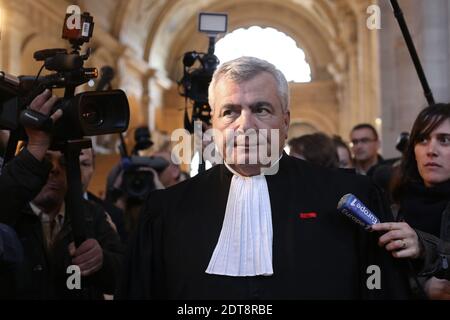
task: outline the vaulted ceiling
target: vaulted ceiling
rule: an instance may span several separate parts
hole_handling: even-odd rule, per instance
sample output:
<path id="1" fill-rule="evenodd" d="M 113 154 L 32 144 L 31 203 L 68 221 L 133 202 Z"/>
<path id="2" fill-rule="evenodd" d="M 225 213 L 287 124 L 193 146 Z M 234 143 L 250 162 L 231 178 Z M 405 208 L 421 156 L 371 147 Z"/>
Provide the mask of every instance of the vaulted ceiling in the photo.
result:
<path id="1" fill-rule="evenodd" d="M 79 0 L 78 4 L 85 10 L 89 11 L 94 15 L 97 25 L 133 50 L 135 55 L 146 61 L 155 69 L 167 71 L 167 76 L 173 79 L 179 77 L 181 58 L 184 52 L 193 50 L 202 51 L 206 50 L 208 41 L 207 37 L 197 31 L 197 17 L 199 12 L 224 12 L 229 14 L 229 31 L 242 27 L 248 27 L 252 25 L 271 26 L 291 36 L 305 51 L 307 58 L 313 69 L 313 78 L 328 78 L 326 68 L 336 55 L 334 51 L 345 49 L 346 43 L 355 42 L 356 33 L 350 30 L 356 30 L 357 16 L 365 13 L 368 0 L 221 0 L 132 0 L 128 1 L 112 0 Z M 353 28 L 349 28 L 349 23 L 353 24 Z"/>

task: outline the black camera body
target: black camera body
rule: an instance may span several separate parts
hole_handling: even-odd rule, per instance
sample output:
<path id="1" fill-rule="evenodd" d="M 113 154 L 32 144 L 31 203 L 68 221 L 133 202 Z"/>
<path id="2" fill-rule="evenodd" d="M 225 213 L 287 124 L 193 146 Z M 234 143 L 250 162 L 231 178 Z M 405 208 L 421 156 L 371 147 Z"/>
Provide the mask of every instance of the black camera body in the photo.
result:
<path id="1" fill-rule="evenodd" d="M 181 95 L 199 103 L 208 104 L 208 88 L 214 72 L 219 64 L 219 59 L 212 53 L 199 53 L 195 51 L 185 53 L 184 58 L 183 57 L 184 73 L 183 77 L 180 81 L 181 89 Z M 200 63 L 200 67 L 192 68 L 196 61 Z"/>
<path id="2" fill-rule="evenodd" d="M 410 136 L 409 132 L 401 132 L 399 136 L 396 141 L 396 145 L 395 146 L 398 151 L 403 154 L 405 152 L 409 142 Z"/>
<path id="3" fill-rule="evenodd" d="M 193 51 L 185 53 L 183 60 L 184 70 L 183 77 L 179 82 L 180 94 L 185 97 L 193 101 L 192 120 L 189 120 L 186 112 L 185 117 L 185 128 L 192 133 L 194 132 L 194 121 L 199 120 L 208 125 L 210 125 L 211 116 L 210 115 L 211 109 L 208 100 L 208 89 L 214 73 L 219 64 L 219 60 L 214 54 L 214 43 L 210 43 L 210 47 L 207 53 L 200 53 Z M 197 67 L 193 67 L 198 60 L 199 66 Z"/>
<path id="4" fill-rule="evenodd" d="M 147 157 L 134 156 L 122 159 L 121 164 L 123 171 L 123 180 L 120 188 L 123 193 L 127 195 L 127 199 L 133 203 L 138 204 L 142 204 L 150 192 L 151 192 L 157 189 L 155 182 L 155 172 L 158 174 L 164 170 L 169 164 L 166 160 L 160 157 Z"/>
<path id="5" fill-rule="evenodd" d="M 61 151 L 64 155 L 67 179 L 67 191 L 65 196 L 66 214 L 71 223 L 73 239 L 76 247 L 80 246 L 87 238 L 84 213 L 82 203 L 82 188 L 79 158 L 81 150 L 92 147 L 91 140 L 83 137 L 123 132 L 128 128 L 129 120 L 129 107 L 127 98 L 124 92 L 119 90 L 95 92 L 86 92 L 75 95 L 76 87 L 97 77 L 98 73 L 97 68 L 84 68 L 84 62 L 89 58 L 90 50 L 84 55 L 79 55 L 80 47 L 92 37 L 94 22 L 89 13 L 77 14 L 73 12 L 66 15 L 63 30 L 63 38 L 68 39 L 73 48 L 70 53 L 65 49 L 49 49 L 38 51 L 34 54 L 35 60 L 45 62 L 36 77 L 23 76 L 18 78 L 0 71 L 0 129 L 10 130 L 10 134 L 5 155 L 5 164 L 14 157 L 18 141 L 26 139 L 25 128 L 30 128 L 50 132 L 53 139 L 51 149 Z M 64 97 L 54 105 L 53 111 L 60 109 L 64 112 L 62 118 L 54 125 L 50 117 L 27 107 L 45 89 L 64 88 Z M 53 73 L 40 77 L 40 73 L 45 68 Z"/>
<path id="6" fill-rule="evenodd" d="M 121 90 L 113 90 L 111 91 L 87 92 L 81 93 L 72 97 L 60 99 L 54 106 L 53 112 L 59 109 L 63 109 L 63 117 L 49 130 L 55 140 L 69 140 L 80 139 L 85 136 L 92 136 L 122 132 L 128 127 L 129 119 L 129 110 L 128 101 L 125 93 Z M 26 139 L 21 115 L 35 96 L 35 94 L 30 95 L 34 90 L 30 87 L 35 80 L 30 77 L 20 77 L 16 79 L 17 87 L 5 93 L 5 86 L 1 85 L 2 82 L 5 78 L 5 74 L 0 73 L 0 88 L 2 92 L 2 98 L 0 102 L 0 129 L 15 131 L 19 132 L 19 139 Z M 37 81 L 39 88 L 38 93 L 40 93 L 47 88 L 59 88 L 43 77 Z M 56 81 L 60 81 L 63 76 L 59 75 Z"/>
<path id="7" fill-rule="evenodd" d="M 114 197 L 113 203 L 117 198 L 125 194 L 130 204 L 139 205 L 143 203 L 149 193 L 157 188 L 155 184 L 155 172 L 159 174 L 170 165 L 167 161 L 160 157 L 151 157 L 139 156 L 139 152 L 150 148 L 153 144 L 150 131 L 147 126 L 137 127 L 134 135 L 135 145 L 129 157 L 124 140 L 121 134 L 121 144 L 120 151 L 121 155 L 120 170 L 123 171 L 123 175 L 122 182 Z"/>
<path id="8" fill-rule="evenodd" d="M 207 53 L 192 51 L 185 53 L 183 59 L 183 77 L 178 81 L 179 87 L 180 95 L 189 99 L 193 102 L 193 106 L 191 119 L 189 119 L 186 105 L 184 120 L 185 129 L 192 133 L 194 132 L 194 122 L 200 120 L 208 126 L 211 125 L 211 118 L 210 114 L 211 110 L 208 100 L 208 89 L 214 73 L 220 63 L 215 53 L 215 37 L 220 33 L 226 31 L 226 17 L 224 29 L 218 30 L 211 32 L 202 29 L 202 16 L 226 16 L 217 14 L 203 14 L 201 13 L 199 17 L 199 30 L 202 32 L 207 32 L 209 37 L 209 44 Z"/>

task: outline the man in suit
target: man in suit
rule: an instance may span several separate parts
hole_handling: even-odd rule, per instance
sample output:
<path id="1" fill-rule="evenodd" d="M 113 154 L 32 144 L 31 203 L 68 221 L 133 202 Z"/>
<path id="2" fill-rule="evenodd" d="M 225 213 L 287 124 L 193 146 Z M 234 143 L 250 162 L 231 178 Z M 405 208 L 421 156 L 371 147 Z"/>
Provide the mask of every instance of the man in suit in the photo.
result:
<path id="1" fill-rule="evenodd" d="M 209 97 L 215 142 L 224 162 L 176 186 L 151 194 L 144 208 L 138 232 L 132 242 L 126 264 L 126 272 L 118 298 L 197 299 L 370 299 L 407 298 L 409 293 L 406 277 L 402 273 L 400 264 L 378 247 L 376 235 L 364 231 L 335 210 L 339 199 L 346 193 L 354 193 L 374 211 L 382 221 L 392 219 L 377 189 L 364 177 L 324 168 L 288 156 L 283 151 L 290 120 L 288 84 L 281 72 L 268 62 L 255 58 L 243 57 L 221 65 L 215 73 L 209 88 Z M 373 265 L 379 266 L 381 271 L 381 286 L 375 289 L 367 286 L 368 268 Z M 270 159 L 269 164 L 259 156 L 262 147 Z M 247 132 L 259 133 L 257 140 L 245 136 Z"/>

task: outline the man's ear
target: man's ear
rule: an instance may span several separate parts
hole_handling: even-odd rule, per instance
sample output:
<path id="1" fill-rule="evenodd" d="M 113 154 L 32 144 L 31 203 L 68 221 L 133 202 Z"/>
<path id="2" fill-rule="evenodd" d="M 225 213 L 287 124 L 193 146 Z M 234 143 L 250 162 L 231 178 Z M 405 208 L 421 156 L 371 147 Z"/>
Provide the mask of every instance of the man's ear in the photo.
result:
<path id="1" fill-rule="evenodd" d="M 170 171 L 171 169 L 171 176 L 176 179 L 177 178 L 178 178 L 181 172 L 180 168 L 178 166 L 174 165 L 172 165 Z"/>
<path id="2" fill-rule="evenodd" d="M 289 138 L 288 137 L 288 132 L 290 125 L 290 112 L 288 109 L 288 111 L 284 113 L 284 117 L 283 121 L 284 119 L 285 133 L 285 139 Z"/>

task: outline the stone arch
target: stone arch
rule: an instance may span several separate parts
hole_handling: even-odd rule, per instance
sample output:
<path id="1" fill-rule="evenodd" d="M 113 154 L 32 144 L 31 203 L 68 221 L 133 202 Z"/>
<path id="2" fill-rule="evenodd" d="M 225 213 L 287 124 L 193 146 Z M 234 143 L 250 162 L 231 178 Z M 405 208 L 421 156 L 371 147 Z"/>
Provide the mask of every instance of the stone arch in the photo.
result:
<path id="1" fill-rule="evenodd" d="M 203 11 L 224 12 L 229 12 L 229 32 L 241 28 L 247 28 L 253 25 L 264 27 L 273 27 L 294 39 L 305 52 L 307 62 L 311 65 L 313 79 L 331 78 L 327 71 L 327 65 L 332 62 L 333 56 L 328 44 L 327 39 L 319 29 L 309 20 L 307 12 L 297 9 L 295 13 L 284 2 L 265 1 L 256 3 L 252 1 L 241 2 L 237 8 L 234 0 L 223 3 L 214 3 L 206 8 L 202 8 Z M 163 68 L 171 79 L 175 80 L 181 76 L 182 68 L 181 60 L 184 53 L 188 51 L 206 51 L 208 44 L 208 39 L 206 35 L 197 32 L 197 20 L 196 11 L 189 17 L 184 16 L 184 23 L 171 14 L 162 21 L 154 38 L 154 42 L 150 51 L 149 62 L 156 68 Z M 174 20 L 178 20 L 177 27 L 170 28 Z M 290 21 L 296 20 L 295 27 Z M 253 10 L 258 5 L 258 11 Z M 279 14 L 273 15 L 274 10 Z M 164 56 L 162 52 L 169 53 Z M 291 19 L 286 19 L 287 14 Z M 173 8 L 180 10 L 177 6 Z M 265 11 L 260 10 L 265 7 Z"/>
<path id="2" fill-rule="evenodd" d="M 121 5 L 112 20 L 113 26 L 109 28 L 136 58 L 140 59 L 155 71 L 155 83 L 165 83 L 164 88 L 155 88 L 161 90 L 160 97 L 177 90 L 168 89 L 167 80 L 174 82 L 182 76 L 182 55 L 187 51 L 206 51 L 208 44 L 207 36 L 197 32 L 197 14 L 202 11 L 229 12 L 229 30 L 254 25 L 274 27 L 292 37 L 305 52 L 306 58 L 311 67 L 313 81 L 332 81 L 335 85 L 335 96 L 339 98 L 329 105 L 326 115 L 332 113 L 336 133 L 345 133 L 353 123 L 362 121 L 373 122 L 374 118 L 379 116 L 379 80 L 375 65 L 378 57 L 376 33 L 365 30 L 366 7 L 371 4 L 371 0 L 353 0 L 331 1 L 325 0 L 303 1 L 255 0 L 198 0 L 194 1 L 174 0 L 156 0 L 149 2 L 141 0 L 130 0 L 127 5 Z M 149 109 L 158 108 L 150 102 Z M 314 108 L 311 101 L 305 106 Z M 363 103 L 366 108 L 360 108 Z M 167 107 L 162 103 L 163 109 Z"/>

